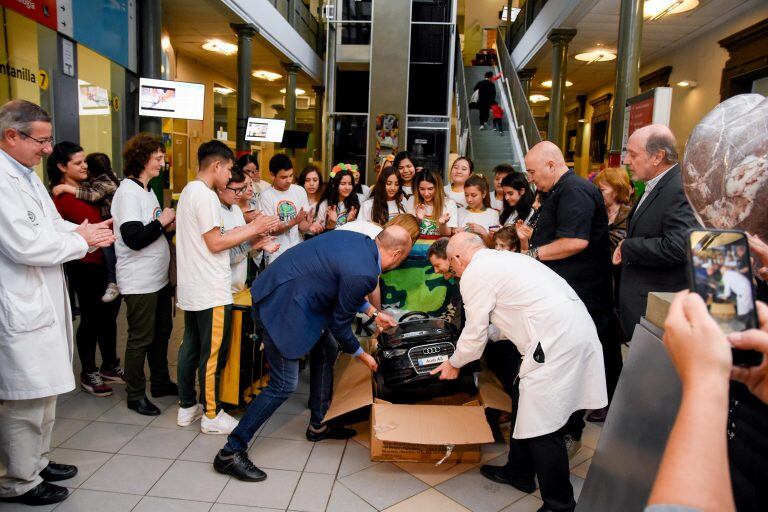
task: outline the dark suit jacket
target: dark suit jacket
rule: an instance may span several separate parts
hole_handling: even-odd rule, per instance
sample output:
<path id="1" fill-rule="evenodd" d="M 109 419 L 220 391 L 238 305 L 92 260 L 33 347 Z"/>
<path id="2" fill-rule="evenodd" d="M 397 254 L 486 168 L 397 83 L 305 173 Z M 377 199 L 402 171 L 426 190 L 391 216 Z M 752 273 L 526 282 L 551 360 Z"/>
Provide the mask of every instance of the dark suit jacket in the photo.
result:
<path id="1" fill-rule="evenodd" d="M 668 171 L 639 208 L 635 207 L 630 213 L 627 235 L 621 247 L 622 267 L 620 290 L 620 318 L 625 334 L 630 337 L 641 316 L 645 314 L 648 293 L 652 291 L 668 292 L 679 291 L 687 287 L 687 248 L 686 233 L 691 228 L 700 226 L 683 191 L 679 165 L 675 165 Z"/>
<path id="2" fill-rule="evenodd" d="M 359 308 L 364 304 L 365 296 L 375 289 L 380 271 L 378 249 L 374 241 L 364 235 L 348 231 L 333 231 L 304 242 L 288 250 L 270 265 L 254 282 L 251 291 L 254 306 L 262 323 L 282 355 L 290 359 L 297 359 L 307 353 L 317 342 L 323 330 L 327 328 L 347 353 L 354 353 L 360 346 L 351 329 L 351 325 Z"/>

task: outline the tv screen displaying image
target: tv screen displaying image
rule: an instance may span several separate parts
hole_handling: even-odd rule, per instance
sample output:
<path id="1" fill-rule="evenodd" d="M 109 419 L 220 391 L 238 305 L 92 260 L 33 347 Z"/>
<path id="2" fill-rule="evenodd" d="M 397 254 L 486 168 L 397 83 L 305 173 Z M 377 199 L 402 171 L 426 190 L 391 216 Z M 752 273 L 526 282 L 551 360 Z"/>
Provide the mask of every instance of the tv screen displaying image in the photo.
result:
<path id="1" fill-rule="evenodd" d="M 285 120 L 276 119 L 256 118 L 252 117 L 248 119 L 245 136 L 245 140 L 259 142 L 282 142 L 283 136 L 285 125 Z"/>
<path id="2" fill-rule="evenodd" d="M 306 148 L 308 143 L 309 132 L 300 131 L 294 130 L 286 130 L 283 137 L 281 144 L 281 148 L 301 149 Z"/>
<path id="3" fill-rule="evenodd" d="M 202 120 L 204 115 L 204 104 L 205 86 L 202 84 L 141 78 L 140 85 L 139 116 L 166 117 L 183 119 Z"/>
<path id="4" fill-rule="evenodd" d="M 80 115 L 108 115 L 110 112 L 110 105 L 109 92 L 102 87 L 96 86 L 84 81 L 79 81 L 79 111 Z"/>

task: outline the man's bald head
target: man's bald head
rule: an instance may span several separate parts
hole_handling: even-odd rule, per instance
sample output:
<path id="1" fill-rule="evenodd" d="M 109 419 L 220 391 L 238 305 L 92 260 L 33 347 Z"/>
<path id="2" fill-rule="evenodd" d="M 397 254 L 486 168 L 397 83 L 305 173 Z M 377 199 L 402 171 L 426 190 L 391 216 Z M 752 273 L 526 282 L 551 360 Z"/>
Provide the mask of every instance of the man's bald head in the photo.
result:
<path id="1" fill-rule="evenodd" d="M 666 125 L 654 124 L 637 129 L 632 133 L 627 142 L 627 154 L 624 161 L 636 179 L 648 181 L 678 162 L 679 158 L 674 134 Z"/>
<path id="2" fill-rule="evenodd" d="M 375 239 L 377 245 L 381 256 L 382 270 L 389 270 L 398 266 L 410 252 L 412 245 L 412 240 L 410 234 L 406 229 L 399 225 L 392 225 L 385 228 Z"/>
<path id="3" fill-rule="evenodd" d="M 447 247 L 447 254 L 454 274 L 460 277 L 471 261 L 476 252 L 486 247 L 483 241 L 478 235 L 468 232 L 459 232 L 452 237 Z"/>
<path id="4" fill-rule="evenodd" d="M 537 189 L 547 193 L 568 170 L 564 157 L 559 147 L 550 141 L 542 141 L 530 149 L 525 157 L 525 165 L 531 181 L 536 185 Z"/>

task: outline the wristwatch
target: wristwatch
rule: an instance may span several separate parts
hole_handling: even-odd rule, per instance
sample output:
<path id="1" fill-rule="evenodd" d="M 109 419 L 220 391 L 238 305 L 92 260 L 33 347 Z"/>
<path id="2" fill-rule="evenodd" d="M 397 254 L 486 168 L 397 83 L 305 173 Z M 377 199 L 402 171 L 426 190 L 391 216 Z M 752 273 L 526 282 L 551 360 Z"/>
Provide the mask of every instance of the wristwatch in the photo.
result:
<path id="1" fill-rule="evenodd" d="M 531 257 L 538 261 L 540 261 L 538 249 L 539 248 L 535 247 L 530 249 L 525 252 L 526 255 Z"/>

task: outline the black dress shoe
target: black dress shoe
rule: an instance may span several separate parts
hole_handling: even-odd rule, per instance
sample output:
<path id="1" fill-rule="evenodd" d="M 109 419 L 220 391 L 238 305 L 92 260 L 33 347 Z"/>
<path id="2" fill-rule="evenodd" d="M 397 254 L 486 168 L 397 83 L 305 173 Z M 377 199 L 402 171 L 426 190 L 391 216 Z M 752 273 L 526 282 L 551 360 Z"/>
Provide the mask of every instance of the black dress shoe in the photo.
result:
<path id="1" fill-rule="evenodd" d="M 606 407 L 593 411 L 586 417 L 586 421 L 597 423 L 601 423 L 605 421 L 607 417 L 608 411 L 608 405 Z"/>
<path id="2" fill-rule="evenodd" d="M 543 506 L 536 511 L 538 512 L 551 512 L 553 511 L 545 506 Z"/>
<path id="3" fill-rule="evenodd" d="M 217 454 L 214 461 L 214 468 L 217 472 L 233 476 L 239 480 L 253 482 L 258 482 L 266 479 L 267 475 L 252 463 L 248 457 L 246 452 L 233 452 L 225 455 L 224 450 L 220 450 Z"/>
<path id="4" fill-rule="evenodd" d="M 137 412 L 142 415 L 151 416 L 156 416 L 161 414 L 160 409 L 151 402 L 145 397 L 135 401 L 129 400 L 127 402 L 127 406 L 128 408 Z"/>
<path id="5" fill-rule="evenodd" d="M 157 398 L 165 396 L 178 396 L 178 387 L 176 383 L 169 381 L 168 383 L 162 386 L 156 388 L 154 387 L 151 388 L 151 393 L 153 397 Z"/>
<path id="6" fill-rule="evenodd" d="M 510 485 L 525 493 L 531 493 L 535 491 L 536 487 L 534 482 L 528 482 L 510 477 L 504 466 L 483 465 L 480 470 L 481 474 L 485 477 L 495 482 Z"/>
<path id="7" fill-rule="evenodd" d="M 312 429 L 311 427 L 306 430 L 306 437 L 308 441 L 316 442 L 328 439 L 348 439 L 354 437 L 357 433 L 354 429 L 338 426 L 326 425 L 324 430 L 317 431 Z"/>
<path id="8" fill-rule="evenodd" d="M 74 477 L 78 472 L 77 467 L 73 465 L 59 464 L 54 462 L 50 462 L 40 473 L 40 477 L 47 482 L 52 482 L 70 479 Z"/>
<path id="9" fill-rule="evenodd" d="M 13 497 L 1 497 L 0 502 L 20 503 L 31 506 L 37 506 L 53 504 L 63 501 L 68 497 L 69 493 L 67 488 L 52 484 L 44 481 L 32 489 L 21 495 Z"/>

